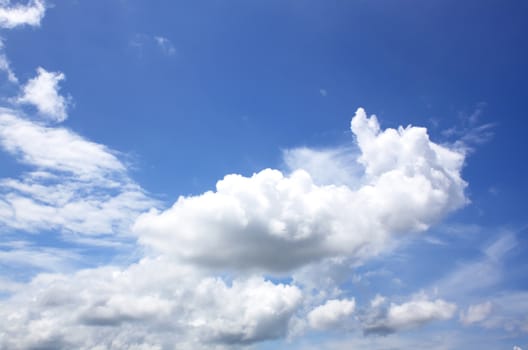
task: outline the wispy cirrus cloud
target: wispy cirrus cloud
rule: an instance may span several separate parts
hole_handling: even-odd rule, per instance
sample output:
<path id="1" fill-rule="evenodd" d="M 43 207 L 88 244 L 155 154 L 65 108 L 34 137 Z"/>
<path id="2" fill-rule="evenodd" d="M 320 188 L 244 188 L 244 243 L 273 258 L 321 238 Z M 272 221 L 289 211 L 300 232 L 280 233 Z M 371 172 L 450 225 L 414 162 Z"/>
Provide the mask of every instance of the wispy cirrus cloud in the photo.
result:
<path id="1" fill-rule="evenodd" d="M 127 172 L 127 166 L 118 159 L 117 155 L 106 147 L 87 140 L 67 129 L 44 126 L 22 118 L 14 110 L 3 110 L 0 114 L 0 146 L 21 162 L 29 166 L 31 170 L 18 178 L 8 178 L 0 179 L 0 221 L 5 227 L 32 232 L 51 229 L 78 234 L 98 235 L 105 234 L 124 234 L 139 213 L 153 206 L 156 202 L 149 197 L 142 188 L 131 180 Z"/>

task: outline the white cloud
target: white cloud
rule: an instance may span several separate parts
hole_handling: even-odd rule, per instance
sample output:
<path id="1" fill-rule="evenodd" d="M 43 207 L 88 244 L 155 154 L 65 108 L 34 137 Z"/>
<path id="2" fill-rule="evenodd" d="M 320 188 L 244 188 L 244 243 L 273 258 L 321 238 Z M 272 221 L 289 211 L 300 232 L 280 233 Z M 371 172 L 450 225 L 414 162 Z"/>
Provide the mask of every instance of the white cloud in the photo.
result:
<path id="1" fill-rule="evenodd" d="M 483 303 L 469 306 L 467 312 L 461 312 L 460 317 L 461 322 L 466 325 L 477 323 L 482 321 L 489 315 L 492 310 L 492 305 L 489 301 Z"/>
<path id="2" fill-rule="evenodd" d="M 141 243 L 179 259 L 214 268 L 253 269 L 271 271 L 284 271 L 328 257 L 346 256 L 359 260 L 375 256 L 393 245 L 393 235 L 423 231 L 451 211 L 467 203 L 463 192 L 467 184 L 460 177 L 464 155 L 430 142 L 425 129 L 415 127 L 381 130 L 375 116 L 368 119 L 363 109 L 358 109 L 352 121 L 352 130 L 356 136 L 361 153 L 359 160 L 366 170 L 357 190 L 344 185 L 316 185 L 309 173 L 301 169 L 286 175 L 277 170 L 266 169 L 249 177 L 229 175 L 217 183 L 215 192 L 210 191 L 198 196 L 180 197 L 172 207 L 162 212 L 154 210 L 139 217 L 133 228 Z"/>
<path id="3" fill-rule="evenodd" d="M 334 328 L 338 328 L 342 323 L 347 318 L 355 311 L 355 299 L 333 299 L 326 302 L 326 303 L 317 307 L 308 313 L 308 322 L 313 329 L 324 330 Z"/>
<path id="4" fill-rule="evenodd" d="M 160 36 L 155 36 L 154 39 L 159 48 L 167 55 L 173 55 L 177 52 L 174 46 L 171 41 L 167 38 Z"/>
<path id="5" fill-rule="evenodd" d="M 121 162 L 113 152 L 104 146 L 87 140 L 67 129 L 45 127 L 16 116 L 13 111 L 3 110 L 0 114 L 0 146 L 19 160 L 34 169 L 17 179 L 11 178 L 0 179 L 0 223 L 8 227 L 34 232 L 40 230 L 59 229 L 64 232 L 79 234 L 126 234 L 130 225 L 138 214 L 156 204 L 142 189 L 129 178 L 126 165 Z"/>
<path id="6" fill-rule="evenodd" d="M 429 300 L 425 295 L 421 295 L 407 302 L 400 304 L 391 303 L 387 310 L 376 310 L 365 319 L 363 328 L 365 333 L 370 334 L 386 334 L 403 330 L 406 330 L 422 326 L 430 322 L 438 320 L 447 320 L 453 317 L 457 308 L 455 304 L 447 302 L 441 299 Z"/>
<path id="7" fill-rule="evenodd" d="M 25 5 L 11 5 L 9 0 L 0 2 L 0 27 L 5 28 L 12 28 L 24 25 L 39 26 L 41 21 L 44 16 L 46 8 L 44 0 L 31 0 Z"/>
<path id="8" fill-rule="evenodd" d="M 2 148 L 23 162 L 44 171 L 54 170 L 74 175 L 82 180 L 104 179 L 115 172 L 123 173 L 126 169 L 123 163 L 105 146 L 87 140 L 75 133 L 64 128 L 53 128 L 40 125 L 16 116 L 16 112 L 4 109 L 0 111 L 0 143 Z"/>
<path id="9" fill-rule="evenodd" d="M 16 102 L 22 104 L 30 104 L 35 106 L 41 114 L 50 120 L 57 122 L 63 122 L 67 117 L 67 108 L 69 103 L 68 99 L 59 94 L 59 83 L 66 78 L 62 72 L 49 72 L 40 67 L 37 70 L 37 76 L 34 78 L 29 80 L 23 88 L 22 95 L 15 99 Z"/>
<path id="10" fill-rule="evenodd" d="M 328 95 L 328 91 L 325 89 L 321 89 L 323 88 L 319 89 L 319 94 L 320 92 L 321 96 L 326 97 Z"/>

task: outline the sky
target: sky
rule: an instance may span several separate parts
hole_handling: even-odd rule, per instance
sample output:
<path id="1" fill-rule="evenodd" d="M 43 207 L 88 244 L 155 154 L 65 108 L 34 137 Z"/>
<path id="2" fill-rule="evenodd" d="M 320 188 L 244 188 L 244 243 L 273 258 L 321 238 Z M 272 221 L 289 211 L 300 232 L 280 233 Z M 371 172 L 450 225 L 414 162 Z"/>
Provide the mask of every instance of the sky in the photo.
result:
<path id="1" fill-rule="evenodd" d="M 180 1 L 104 0 L 0 0 L 0 320 L 0 349 L 268 349 L 323 350 L 358 349 L 387 350 L 528 349 L 528 300 L 527 141 L 525 134 L 528 93 L 528 3 L 518 0 L 417 1 L 239 0 Z"/>

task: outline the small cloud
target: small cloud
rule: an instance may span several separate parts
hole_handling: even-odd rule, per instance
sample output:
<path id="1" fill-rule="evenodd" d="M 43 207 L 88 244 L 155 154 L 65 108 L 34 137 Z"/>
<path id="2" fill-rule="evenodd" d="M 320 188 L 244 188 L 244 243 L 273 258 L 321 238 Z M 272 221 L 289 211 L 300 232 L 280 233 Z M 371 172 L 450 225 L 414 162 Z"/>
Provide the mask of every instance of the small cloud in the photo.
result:
<path id="1" fill-rule="evenodd" d="M 43 0 L 30 0 L 27 5 L 10 5 L 10 1 L 0 1 L 0 27 L 10 29 L 15 27 L 24 25 L 39 26 L 41 21 L 44 16 L 46 8 Z"/>
<path id="2" fill-rule="evenodd" d="M 129 45 L 136 50 L 137 50 L 140 56 L 143 54 L 144 49 L 152 50 L 156 49 L 160 51 L 165 55 L 172 56 L 176 54 L 176 49 L 173 44 L 168 38 L 161 36 L 152 36 L 144 34 L 137 34 L 130 40 Z"/>
<path id="3" fill-rule="evenodd" d="M 70 102 L 69 99 L 59 94 L 59 82 L 65 79 L 65 75 L 60 72 L 49 72 L 40 67 L 37 70 L 37 76 L 34 78 L 29 80 L 23 88 L 22 95 L 15 99 L 15 102 L 21 104 L 30 104 L 35 106 L 41 114 L 45 116 L 49 119 L 56 122 L 63 122 L 67 117 L 67 108 Z"/>
<path id="4" fill-rule="evenodd" d="M 364 323 L 363 330 L 365 334 L 389 334 L 403 330 L 407 330 L 417 328 L 434 321 L 440 321 L 452 318 L 457 308 L 455 304 L 447 302 L 441 299 L 431 300 L 425 295 L 419 295 L 407 302 L 400 304 L 391 303 L 389 307 L 384 307 L 385 303 L 385 299 L 373 300 L 371 303 L 372 310 L 364 318 Z"/>
<path id="5" fill-rule="evenodd" d="M 325 89 L 321 89 L 323 88 L 319 89 L 319 94 L 320 92 L 321 96 L 326 97 L 328 95 L 328 91 Z"/>
<path id="6" fill-rule="evenodd" d="M 175 54 L 176 50 L 174 46 L 170 40 L 164 37 L 160 36 L 155 36 L 154 39 L 158 46 L 165 54 L 170 56 Z"/>
<path id="7" fill-rule="evenodd" d="M 471 305 L 466 312 L 460 312 L 460 321 L 465 325 L 476 323 L 483 321 L 489 315 L 492 310 L 492 305 L 490 301 L 483 303 L 475 305 Z"/>

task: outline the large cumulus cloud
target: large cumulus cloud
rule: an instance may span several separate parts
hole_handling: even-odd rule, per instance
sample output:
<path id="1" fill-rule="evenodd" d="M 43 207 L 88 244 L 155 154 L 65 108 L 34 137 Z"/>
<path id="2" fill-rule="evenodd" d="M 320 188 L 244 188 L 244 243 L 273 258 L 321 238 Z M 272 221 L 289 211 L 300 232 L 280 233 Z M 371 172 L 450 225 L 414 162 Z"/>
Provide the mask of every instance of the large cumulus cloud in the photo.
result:
<path id="1" fill-rule="evenodd" d="M 365 169 L 357 187 L 342 185 L 317 185 L 307 171 L 300 168 L 287 175 L 277 170 L 266 169 L 249 177 L 234 174 L 228 175 L 217 183 L 216 189 L 197 196 L 180 197 L 172 207 L 163 211 L 153 210 L 139 217 L 133 228 L 141 243 L 153 248 L 157 251 L 183 260 L 210 267 L 275 271 L 286 271 L 326 257 L 345 256 L 362 259 L 375 255 L 389 246 L 398 235 L 425 230 L 447 213 L 465 204 L 464 189 L 466 185 L 460 174 L 464 158 L 463 154 L 430 141 L 426 129 L 417 127 L 381 130 L 375 115 L 369 118 L 361 107 L 352 119 L 351 128 L 356 138 L 360 153 L 358 161 Z"/>

